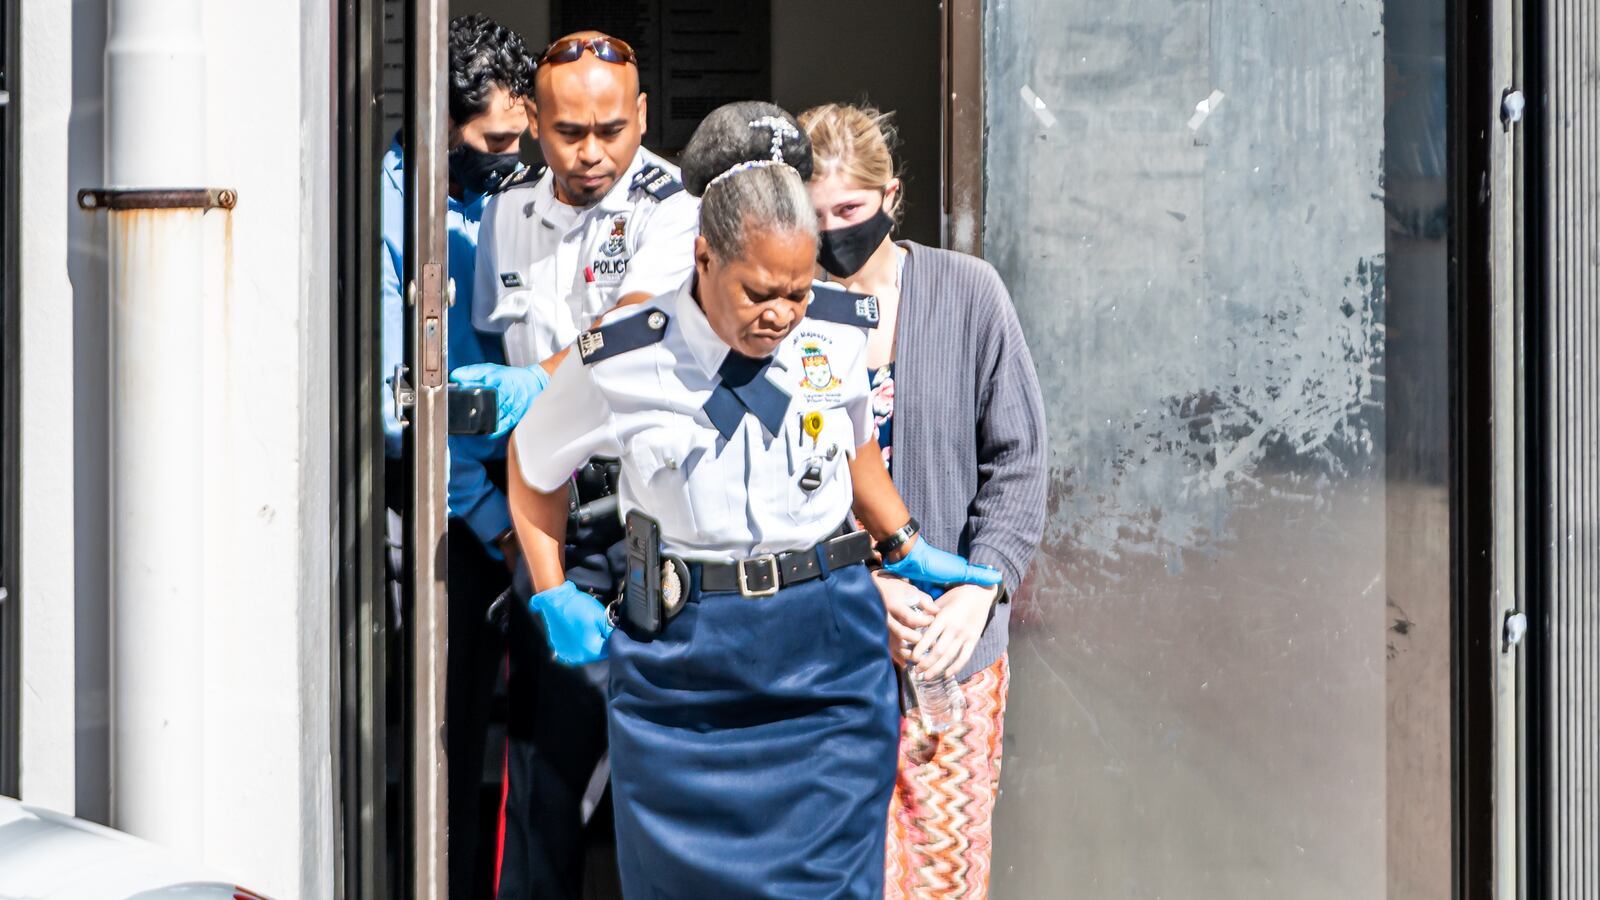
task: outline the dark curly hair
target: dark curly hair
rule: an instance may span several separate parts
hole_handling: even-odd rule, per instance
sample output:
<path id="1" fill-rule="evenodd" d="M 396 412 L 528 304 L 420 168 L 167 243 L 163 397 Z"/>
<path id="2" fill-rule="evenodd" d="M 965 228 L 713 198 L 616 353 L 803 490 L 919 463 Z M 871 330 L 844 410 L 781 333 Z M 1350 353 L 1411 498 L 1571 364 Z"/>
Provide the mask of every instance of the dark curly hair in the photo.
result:
<path id="1" fill-rule="evenodd" d="M 449 32 L 449 69 L 450 73 L 449 112 L 452 121 L 459 126 L 487 111 L 489 94 L 493 87 L 502 87 L 515 97 L 530 96 L 535 65 L 519 34 L 480 14 L 471 14 L 452 19 Z"/>
<path id="2" fill-rule="evenodd" d="M 696 128 L 679 160 L 684 184 L 690 194 L 701 197 L 712 179 L 738 163 L 770 158 L 773 133 L 770 128 L 757 127 L 752 124 L 764 118 L 773 117 L 787 121 L 791 130 L 779 136 L 784 161 L 797 170 L 802 179 L 810 179 L 813 165 L 811 142 L 792 114 L 772 103 L 761 101 L 736 101 L 717 108 L 707 115 Z"/>

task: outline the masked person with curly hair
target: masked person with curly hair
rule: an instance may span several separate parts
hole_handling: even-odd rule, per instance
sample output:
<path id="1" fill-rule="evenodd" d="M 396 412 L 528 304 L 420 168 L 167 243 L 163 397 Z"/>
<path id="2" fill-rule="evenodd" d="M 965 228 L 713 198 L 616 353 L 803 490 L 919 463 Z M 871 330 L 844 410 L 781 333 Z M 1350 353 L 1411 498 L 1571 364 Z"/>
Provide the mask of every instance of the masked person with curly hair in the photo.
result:
<path id="1" fill-rule="evenodd" d="M 791 116 L 771 104 L 748 102 L 723 106 L 704 119 L 682 155 L 684 184 L 702 198 L 692 277 L 675 291 L 613 314 L 583 335 L 513 436 L 513 515 L 539 592 L 532 600 L 559 658 L 574 664 L 609 656 L 609 729 L 619 867 L 626 897 L 876 898 L 882 894 L 885 815 L 894 778 L 898 713 L 881 597 L 865 564 L 880 552 L 888 569 L 925 583 L 994 582 L 999 574 L 939 550 L 921 537 L 885 472 L 871 425 L 864 361 L 871 307 L 843 291 L 813 284 L 817 222 L 805 189 L 810 147 Z M 564 484 L 574 466 L 597 453 L 621 458 L 619 495 L 628 530 L 626 588 L 610 609 L 566 580 L 560 549 L 566 518 Z"/>
<path id="2" fill-rule="evenodd" d="M 871 109 L 827 104 L 799 117 L 813 144 L 814 166 L 809 188 L 821 229 L 819 261 L 830 279 L 853 291 L 876 296 L 882 323 L 869 340 L 862 364 L 870 382 L 876 435 L 896 487 L 928 538 L 1002 572 L 999 586 L 959 585 L 936 597 L 908 580 L 880 575 L 896 661 L 934 679 L 954 674 L 964 703 L 960 720 L 933 735 L 912 710 L 903 720 L 900 771 L 890 811 L 885 895 L 892 898 L 980 898 L 986 895 L 990 868 L 992 814 L 998 791 L 1003 720 L 1009 674 L 1006 652 L 1010 594 L 1020 586 L 1042 535 L 1046 496 L 1043 404 L 1035 370 L 1007 290 L 992 266 L 971 256 L 891 239 L 903 191 L 895 170 L 888 117 Z"/>

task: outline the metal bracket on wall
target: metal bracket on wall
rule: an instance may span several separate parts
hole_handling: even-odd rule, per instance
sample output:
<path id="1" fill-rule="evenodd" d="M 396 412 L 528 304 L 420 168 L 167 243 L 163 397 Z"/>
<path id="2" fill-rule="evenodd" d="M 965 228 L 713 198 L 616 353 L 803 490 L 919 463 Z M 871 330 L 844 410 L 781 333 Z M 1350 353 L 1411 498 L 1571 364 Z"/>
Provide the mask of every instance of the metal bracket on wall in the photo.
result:
<path id="1" fill-rule="evenodd" d="M 80 209 L 91 211 L 102 209 L 119 210 L 160 209 L 233 209 L 239 197 L 234 189 L 187 188 L 175 189 L 140 189 L 86 188 L 78 191 L 77 200 Z"/>

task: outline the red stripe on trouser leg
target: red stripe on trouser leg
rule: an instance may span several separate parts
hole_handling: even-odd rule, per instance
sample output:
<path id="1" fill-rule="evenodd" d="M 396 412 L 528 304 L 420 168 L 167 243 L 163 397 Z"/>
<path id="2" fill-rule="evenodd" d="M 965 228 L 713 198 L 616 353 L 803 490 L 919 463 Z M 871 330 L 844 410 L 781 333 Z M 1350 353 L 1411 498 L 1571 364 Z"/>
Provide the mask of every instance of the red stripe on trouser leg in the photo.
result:
<path id="1" fill-rule="evenodd" d="M 494 875 L 494 896 L 498 899 L 504 858 L 506 831 L 506 816 L 509 788 L 509 734 L 503 747 L 501 781 L 501 793 L 498 817 Z M 509 679 L 509 654 L 506 655 L 503 666 Z"/>

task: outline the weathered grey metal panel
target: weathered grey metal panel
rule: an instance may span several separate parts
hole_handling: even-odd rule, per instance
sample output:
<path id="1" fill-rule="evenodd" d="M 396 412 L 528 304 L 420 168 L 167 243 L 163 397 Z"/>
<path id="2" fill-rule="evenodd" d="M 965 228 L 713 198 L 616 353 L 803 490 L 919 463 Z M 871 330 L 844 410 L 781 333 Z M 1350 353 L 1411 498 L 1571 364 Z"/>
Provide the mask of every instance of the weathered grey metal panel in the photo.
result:
<path id="1" fill-rule="evenodd" d="M 1546 641 L 1542 678 L 1548 697 L 1544 758 L 1533 762 L 1545 766 L 1546 856 L 1533 864 L 1547 866 L 1548 896 L 1557 900 L 1600 898 L 1600 629 L 1600 427 L 1600 306 L 1600 221 L 1600 11 L 1591 0 L 1543 0 L 1545 35 L 1544 82 L 1547 88 L 1543 119 L 1547 194 L 1542 238 L 1546 292 L 1544 430 L 1531 452 L 1542 458 L 1546 475 L 1544 570 L 1546 622 L 1535 638 Z"/>
<path id="2" fill-rule="evenodd" d="M 1053 493 L 1046 541 L 1013 620 L 1013 680 L 995 844 L 996 897 L 1437 898 L 1450 897 L 1450 674 L 1446 201 L 1443 0 L 1289 0 L 987 0 L 985 33 L 987 133 L 983 249 L 1013 290 L 1050 405 Z"/>

